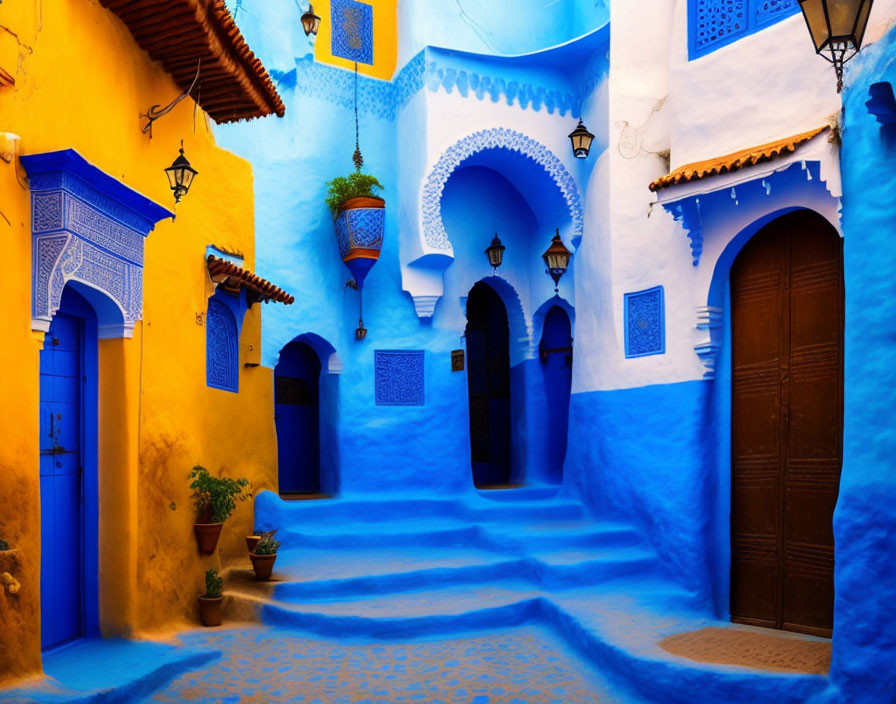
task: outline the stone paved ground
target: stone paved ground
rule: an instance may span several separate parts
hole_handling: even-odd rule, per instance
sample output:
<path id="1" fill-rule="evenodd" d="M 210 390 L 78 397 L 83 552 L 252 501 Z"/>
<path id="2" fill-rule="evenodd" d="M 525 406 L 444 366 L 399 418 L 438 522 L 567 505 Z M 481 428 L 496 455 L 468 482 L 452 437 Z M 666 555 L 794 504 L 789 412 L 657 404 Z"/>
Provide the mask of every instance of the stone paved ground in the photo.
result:
<path id="1" fill-rule="evenodd" d="M 150 701 L 171 704 L 186 702 L 258 703 L 293 702 L 336 704 L 374 702 L 400 703 L 405 702 L 484 704 L 592 704 L 619 704 L 633 700 L 612 691 L 600 676 L 547 631 L 533 626 L 413 642 L 390 641 L 373 643 L 320 640 L 257 625 L 235 628 L 192 631 L 179 636 L 182 643 L 191 647 L 221 649 L 223 656 L 202 669 L 184 674 L 151 697 Z"/>

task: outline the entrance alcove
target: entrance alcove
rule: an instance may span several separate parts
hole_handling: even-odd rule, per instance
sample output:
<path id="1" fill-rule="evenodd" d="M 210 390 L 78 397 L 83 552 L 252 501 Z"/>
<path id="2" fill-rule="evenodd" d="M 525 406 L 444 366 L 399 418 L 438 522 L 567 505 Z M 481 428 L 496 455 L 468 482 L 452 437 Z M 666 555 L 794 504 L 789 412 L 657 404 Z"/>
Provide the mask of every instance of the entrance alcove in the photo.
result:
<path id="1" fill-rule="evenodd" d="M 334 348 L 318 335 L 308 333 L 298 336 L 283 347 L 274 370 L 274 402 L 278 452 L 279 492 L 282 496 L 298 496 L 335 495 L 338 491 L 338 382 L 342 367 Z"/>

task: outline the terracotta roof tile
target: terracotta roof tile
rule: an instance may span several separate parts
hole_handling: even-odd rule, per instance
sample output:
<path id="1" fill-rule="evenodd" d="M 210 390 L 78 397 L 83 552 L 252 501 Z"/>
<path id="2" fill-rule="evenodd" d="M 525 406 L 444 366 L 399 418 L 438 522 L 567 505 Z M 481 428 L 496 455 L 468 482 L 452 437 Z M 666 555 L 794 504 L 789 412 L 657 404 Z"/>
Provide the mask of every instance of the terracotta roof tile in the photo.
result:
<path id="1" fill-rule="evenodd" d="M 154 60 L 158 60 L 184 91 L 190 86 L 196 73 L 197 64 L 201 61 L 199 104 L 217 123 L 228 122 L 274 114 L 283 116 L 285 108 L 265 68 L 252 52 L 236 25 L 223 0 L 100 0 L 101 4 L 116 14 L 125 23 L 137 42 Z"/>
<path id="2" fill-rule="evenodd" d="M 728 173 L 774 159 L 779 156 L 795 152 L 799 147 L 831 127 L 826 125 L 815 129 L 774 142 L 744 150 L 713 159 L 685 165 L 667 175 L 654 180 L 648 187 L 654 192 L 666 187 L 696 181 L 711 176 Z"/>
<path id="3" fill-rule="evenodd" d="M 295 301 L 294 297 L 268 281 L 242 267 L 210 254 L 207 259 L 208 272 L 212 279 L 227 289 L 237 292 L 241 289 L 245 289 L 249 291 L 250 302 L 261 301 L 266 302 L 270 301 L 279 302 L 289 305 Z"/>

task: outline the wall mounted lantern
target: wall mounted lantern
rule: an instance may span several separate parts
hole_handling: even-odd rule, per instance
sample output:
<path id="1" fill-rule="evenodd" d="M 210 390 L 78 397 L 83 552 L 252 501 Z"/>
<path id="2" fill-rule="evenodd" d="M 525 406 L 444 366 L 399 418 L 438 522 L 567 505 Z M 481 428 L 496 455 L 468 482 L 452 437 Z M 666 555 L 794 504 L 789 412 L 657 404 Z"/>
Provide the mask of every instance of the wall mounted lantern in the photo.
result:
<path id="1" fill-rule="evenodd" d="M 837 77 L 837 92 L 841 93 L 843 84 L 843 65 L 860 51 L 873 0 L 798 0 L 817 53 L 834 65 Z"/>
<path id="2" fill-rule="evenodd" d="M 503 259 L 503 254 L 506 248 L 501 241 L 496 233 L 489 247 L 485 251 L 488 257 L 489 262 L 496 275 L 497 269 L 501 266 Z"/>
<path id="3" fill-rule="evenodd" d="M 591 145 L 595 135 L 589 132 L 581 118 L 578 124 L 574 131 L 568 135 L 572 145 L 573 152 L 575 157 L 583 159 L 588 157 Z"/>
<path id="4" fill-rule="evenodd" d="M 309 3 L 308 10 L 301 15 L 301 23 L 306 36 L 318 34 L 321 18 L 314 13 L 313 6 Z"/>
<path id="5" fill-rule="evenodd" d="M 546 271 L 554 281 L 555 287 L 554 291 L 558 294 L 559 286 L 559 280 L 567 270 L 572 253 L 565 246 L 559 234 L 559 229 L 557 229 L 550 246 L 543 254 L 542 257 L 547 268 Z"/>
<path id="6" fill-rule="evenodd" d="M 166 168 L 165 171 L 169 181 L 170 187 L 174 193 L 175 203 L 179 203 L 182 197 L 187 194 L 193 179 L 199 173 L 191 165 L 184 155 L 183 142 L 181 139 L 181 145 L 178 156 L 170 167 Z"/>

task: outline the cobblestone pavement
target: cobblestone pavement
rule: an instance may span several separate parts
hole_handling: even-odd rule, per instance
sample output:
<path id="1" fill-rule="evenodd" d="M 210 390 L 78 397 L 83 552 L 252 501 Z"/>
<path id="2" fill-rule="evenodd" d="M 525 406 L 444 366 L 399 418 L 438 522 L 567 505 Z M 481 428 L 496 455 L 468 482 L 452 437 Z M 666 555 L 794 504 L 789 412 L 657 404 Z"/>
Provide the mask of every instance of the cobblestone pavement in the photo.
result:
<path id="1" fill-rule="evenodd" d="M 257 703 L 296 702 L 333 704 L 375 702 L 424 702 L 428 704 L 550 704 L 558 701 L 567 704 L 616 704 L 628 700 L 615 695 L 595 671 L 568 650 L 551 633 L 533 626 L 433 640 L 371 643 L 319 640 L 265 627 L 249 626 L 238 628 L 193 631 L 180 635 L 180 640 L 190 647 L 220 649 L 224 655 L 204 668 L 183 675 L 152 696 L 150 701 L 171 704 L 186 702 Z"/>

